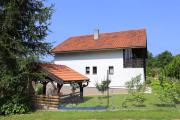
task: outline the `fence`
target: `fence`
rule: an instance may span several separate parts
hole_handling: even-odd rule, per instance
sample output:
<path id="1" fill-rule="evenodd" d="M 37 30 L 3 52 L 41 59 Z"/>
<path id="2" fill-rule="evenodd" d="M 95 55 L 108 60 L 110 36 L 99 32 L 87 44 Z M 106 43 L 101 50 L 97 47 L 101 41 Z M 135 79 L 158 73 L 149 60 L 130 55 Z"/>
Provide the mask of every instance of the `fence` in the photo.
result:
<path id="1" fill-rule="evenodd" d="M 39 95 L 34 95 L 33 98 L 33 104 L 36 109 L 58 109 L 60 102 L 60 97 L 58 96 L 53 96 Z"/>
<path id="2" fill-rule="evenodd" d="M 138 67 L 139 68 L 144 67 L 144 60 L 139 58 L 135 58 L 137 59 L 132 59 L 124 60 L 124 67 L 134 67 L 132 68 L 136 67 L 134 68 Z"/>

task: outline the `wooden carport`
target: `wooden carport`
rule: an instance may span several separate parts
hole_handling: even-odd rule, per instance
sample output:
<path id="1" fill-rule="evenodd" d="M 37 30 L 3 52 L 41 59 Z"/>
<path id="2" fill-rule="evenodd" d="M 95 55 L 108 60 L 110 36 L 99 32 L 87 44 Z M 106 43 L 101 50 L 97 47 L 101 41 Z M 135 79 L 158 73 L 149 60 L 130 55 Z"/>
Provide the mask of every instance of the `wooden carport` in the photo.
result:
<path id="1" fill-rule="evenodd" d="M 85 76 L 68 67 L 64 65 L 51 64 L 47 63 L 42 63 L 40 64 L 39 65 L 41 70 L 47 74 L 47 76 L 45 80 L 43 82 L 43 94 L 46 94 L 46 87 L 47 83 L 51 81 L 51 82 L 53 81 L 57 83 L 57 94 L 59 94 L 61 89 L 64 84 L 78 83 L 77 84 L 79 85 L 80 91 L 80 99 L 83 100 L 83 88 L 87 86 L 88 86 L 89 80 L 90 79 Z"/>

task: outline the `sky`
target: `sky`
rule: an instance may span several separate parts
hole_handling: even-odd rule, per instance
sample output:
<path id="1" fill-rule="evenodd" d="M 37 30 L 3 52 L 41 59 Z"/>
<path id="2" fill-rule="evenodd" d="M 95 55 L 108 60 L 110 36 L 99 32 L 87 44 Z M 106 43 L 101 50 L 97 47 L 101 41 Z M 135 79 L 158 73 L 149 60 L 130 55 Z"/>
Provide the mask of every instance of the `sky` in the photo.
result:
<path id="1" fill-rule="evenodd" d="M 173 55 L 180 54 L 180 0 L 46 0 L 45 5 L 54 4 L 54 12 L 52 16 L 51 23 L 49 27 L 51 31 L 45 40 L 52 43 L 54 47 L 62 42 L 68 38 L 74 36 L 90 34 L 94 34 L 94 29 L 99 29 L 100 33 L 107 32 L 114 32 L 127 30 L 140 29 L 145 28 L 147 31 L 147 47 L 149 51 L 156 55 L 166 50 L 170 51 Z M 47 61 L 50 61 L 54 58 L 49 56 L 43 58 Z"/>

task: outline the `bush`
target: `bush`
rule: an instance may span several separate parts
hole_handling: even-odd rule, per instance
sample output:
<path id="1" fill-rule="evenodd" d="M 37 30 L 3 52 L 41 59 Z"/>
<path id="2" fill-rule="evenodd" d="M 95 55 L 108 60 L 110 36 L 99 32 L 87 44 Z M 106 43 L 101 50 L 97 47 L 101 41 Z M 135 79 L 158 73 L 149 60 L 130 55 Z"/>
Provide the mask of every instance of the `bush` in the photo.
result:
<path id="1" fill-rule="evenodd" d="M 26 113 L 28 111 L 28 107 L 26 105 L 17 103 L 13 103 L 9 101 L 5 104 L 3 104 L 3 106 L 1 108 L 1 113 L 5 115 L 12 114 L 19 114 Z"/>
<path id="2" fill-rule="evenodd" d="M 142 82 L 141 84 L 141 75 L 139 75 L 133 78 L 132 79 L 131 81 L 127 82 L 126 81 L 126 85 L 128 89 L 128 93 L 130 94 L 130 98 L 127 99 L 127 97 L 125 100 L 122 104 L 123 107 L 127 107 L 127 104 L 125 103 L 130 102 L 135 102 L 135 105 L 140 106 L 142 106 L 145 100 L 144 94 L 145 90 L 145 86 Z"/>
<path id="3" fill-rule="evenodd" d="M 161 102 L 161 104 L 172 105 L 170 106 L 174 105 L 173 106 L 175 105 L 177 101 L 179 96 L 178 92 L 179 92 L 178 88 L 179 89 L 178 85 L 179 87 L 178 83 L 168 80 L 163 79 L 165 80 L 161 81 L 163 80 L 153 80 L 152 83 L 152 89 L 154 94 L 158 97 Z"/>
<path id="4" fill-rule="evenodd" d="M 109 84 L 112 82 L 109 80 L 103 80 L 103 82 L 102 80 L 100 84 L 96 83 L 95 85 L 99 92 L 100 91 L 102 93 L 103 93 L 108 90 L 109 86 Z"/>
<path id="5" fill-rule="evenodd" d="M 4 102 L 0 108 L 0 114 L 6 115 L 11 114 L 20 114 L 25 113 L 29 111 L 30 106 L 27 106 L 27 104 L 29 101 L 30 100 L 26 100 L 22 97 L 14 96 L 11 97 L 13 98 L 9 98 L 12 100 L 7 100 L 7 98 L 0 102 Z"/>
<path id="6" fill-rule="evenodd" d="M 37 84 L 35 91 L 35 94 L 39 95 L 43 94 L 43 85 L 41 84 Z"/>

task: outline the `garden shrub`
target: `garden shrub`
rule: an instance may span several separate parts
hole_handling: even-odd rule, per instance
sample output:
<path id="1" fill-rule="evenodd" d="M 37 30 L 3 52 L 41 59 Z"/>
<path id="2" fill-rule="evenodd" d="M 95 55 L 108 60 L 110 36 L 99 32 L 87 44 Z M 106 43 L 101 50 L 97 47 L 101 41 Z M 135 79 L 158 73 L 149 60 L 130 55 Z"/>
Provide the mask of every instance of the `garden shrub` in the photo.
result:
<path id="1" fill-rule="evenodd" d="M 10 97 L 8 101 L 8 98 L 7 98 L 3 100 L 1 99 L 2 101 L 0 102 L 3 102 L 2 106 L 0 108 L 0 114 L 4 115 L 13 114 L 18 114 L 27 113 L 29 110 L 30 106 L 27 106 L 27 104 L 30 100 L 25 99 L 22 97 L 14 96 L 13 95 L 11 99 Z"/>
<path id="2" fill-rule="evenodd" d="M 176 87 L 179 99 L 180 99 L 180 81 L 176 81 Z"/>
<path id="3" fill-rule="evenodd" d="M 127 103 L 130 102 L 136 103 L 134 104 L 137 106 L 143 106 L 143 104 L 145 100 L 144 94 L 145 90 L 145 86 L 142 82 L 141 84 L 141 75 L 139 75 L 137 76 L 131 79 L 133 80 L 126 82 L 126 85 L 128 89 L 128 93 L 130 94 L 130 98 L 126 98 L 124 102 L 122 103 L 122 107 L 127 107 Z"/>
<path id="4" fill-rule="evenodd" d="M 26 113 L 28 111 L 28 107 L 26 105 L 18 103 L 13 103 L 9 101 L 5 104 L 3 104 L 3 106 L 1 108 L 1 113 L 5 115 L 12 114 L 19 114 Z"/>
<path id="5" fill-rule="evenodd" d="M 103 93 L 108 90 L 109 86 L 109 84 L 112 82 L 109 80 L 103 80 L 103 82 L 102 80 L 100 84 L 96 83 L 95 85 L 99 92 L 100 91 L 102 93 Z"/>
<path id="6" fill-rule="evenodd" d="M 178 85 L 179 86 L 177 82 L 175 82 L 168 80 L 164 79 L 163 81 L 161 80 L 153 80 L 152 83 L 152 89 L 154 94 L 158 97 L 161 102 L 162 105 L 168 105 L 173 106 L 175 105 L 177 101 L 179 96 L 178 92 L 179 92 L 178 88 L 179 89 Z"/>
<path id="7" fill-rule="evenodd" d="M 43 85 L 41 84 L 37 84 L 35 91 L 35 94 L 39 95 L 43 94 Z"/>

